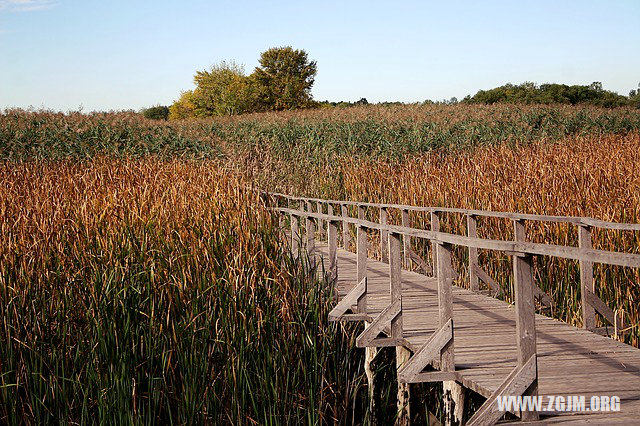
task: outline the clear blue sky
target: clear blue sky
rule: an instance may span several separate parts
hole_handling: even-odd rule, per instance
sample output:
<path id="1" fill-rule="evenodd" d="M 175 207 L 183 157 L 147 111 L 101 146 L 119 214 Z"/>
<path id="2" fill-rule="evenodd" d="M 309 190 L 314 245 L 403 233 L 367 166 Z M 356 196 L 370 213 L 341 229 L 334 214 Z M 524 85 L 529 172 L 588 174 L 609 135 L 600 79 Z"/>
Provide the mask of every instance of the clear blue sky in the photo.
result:
<path id="1" fill-rule="evenodd" d="M 0 0 L 0 108 L 11 106 L 71 110 L 83 105 L 84 111 L 138 108 L 158 103 L 168 104 L 178 97 L 180 91 L 192 88 L 193 72 L 223 60 L 234 60 L 252 71 L 261 52 L 270 47 L 288 45 L 306 50 L 318 63 L 318 73 L 312 93 L 317 100 L 356 100 L 364 96 L 371 102 L 437 100 L 469 94 L 509 82 L 558 82 L 581 85 L 601 80 L 605 88 L 626 94 L 640 83 L 640 1 L 537 0 L 533 1 L 316 1 L 194 1 Z"/>

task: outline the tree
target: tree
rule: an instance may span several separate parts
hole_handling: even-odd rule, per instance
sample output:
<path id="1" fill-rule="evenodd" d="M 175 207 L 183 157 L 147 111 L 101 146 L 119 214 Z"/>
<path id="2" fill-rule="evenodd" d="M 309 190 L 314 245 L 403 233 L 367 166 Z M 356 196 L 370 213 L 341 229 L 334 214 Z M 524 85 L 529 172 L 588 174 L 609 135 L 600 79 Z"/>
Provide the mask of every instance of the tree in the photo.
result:
<path id="1" fill-rule="evenodd" d="M 189 91 L 182 92 L 180 98 L 172 104 L 169 108 L 169 119 L 173 120 L 190 118 L 196 116 L 196 110 L 197 108 L 194 102 L 194 92 L 191 90 L 187 90 Z"/>
<path id="2" fill-rule="evenodd" d="M 169 107 L 157 105 L 152 107 L 144 109 L 142 112 L 143 116 L 148 119 L 163 120 L 167 120 L 169 116 Z"/>
<path id="3" fill-rule="evenodd" d="M 239 114 L 253 110 L 255 101 L 251 80 L 245 75 L 243 67 L 231 62 L 223 62 L 213 66 L 207 71 L 198 71 L 194 77 L 195 88 L 193 99 L 196 106 L 196 115 L 200 116 L 223 115 L 232 115 Z"/>
<path id="4" fill-rule="evenodd" d="M 280 110 L 300 108 L 308 106 L 312 98 L 310 91 L 313 85 L 317 69 L 316 61 L 309 61 L 307 53 L 303 50 L 298 50 L 288 46 L 272 48 L 262 53 L 259 61 L 260 66 L 255 68 L 254 73 L 250 76 L 256 85 L 257 97 L 260 109 L 267 110 Z"/>
<path id="5" fill-rule="evenodd" d="M 584 103 L 606 107 L 616 107 L 630 104 L 629 99 L 612 91 L 604 90 L 600 82 L 594 82 L 589 85 L 571 85 L 549 83 L 538 86 L 531 82 L 526 82 L 519 85 L 508 84 L 488 90 L 480 90 L 472 97 L 465 97 L 464 102 L 469 103 L 485 103 L 490 104 L 498 102 L 536 104 L 562 103 L 567 104 L 580 104 Z"/>

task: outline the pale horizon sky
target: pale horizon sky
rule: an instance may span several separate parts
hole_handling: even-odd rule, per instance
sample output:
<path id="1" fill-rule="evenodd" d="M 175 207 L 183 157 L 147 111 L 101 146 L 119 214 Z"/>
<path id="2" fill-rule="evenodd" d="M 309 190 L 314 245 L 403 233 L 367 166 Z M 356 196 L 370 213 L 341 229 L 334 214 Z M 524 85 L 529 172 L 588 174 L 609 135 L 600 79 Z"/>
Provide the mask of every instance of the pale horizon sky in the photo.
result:
<path id="1" fill-rule="evenodd" d="M 391 101 L 411 102 L 457 98 L 510 82 L 585 84 L 600 80 L 605 88 L 625 95 L 640 83 L 640 1 L 556 1 L 429 1 L 283 2 L 185 0 L 180 2 L 160 1 L 0 0 L 0 109 L 10 107 L 63 110 L 107 110 L 138 109 L 156 104 L 169 105 L 182 91 L 193 88 L 193 73 L 227 59 L 244 65 L 249 74 L 258 63 L 259 53 L 271 47 L 288 45 L 305 50 L 318 64 L 318 72 L 312 92 L 316 100 L 355 101 L 365 96 L 370 102 Z"/>

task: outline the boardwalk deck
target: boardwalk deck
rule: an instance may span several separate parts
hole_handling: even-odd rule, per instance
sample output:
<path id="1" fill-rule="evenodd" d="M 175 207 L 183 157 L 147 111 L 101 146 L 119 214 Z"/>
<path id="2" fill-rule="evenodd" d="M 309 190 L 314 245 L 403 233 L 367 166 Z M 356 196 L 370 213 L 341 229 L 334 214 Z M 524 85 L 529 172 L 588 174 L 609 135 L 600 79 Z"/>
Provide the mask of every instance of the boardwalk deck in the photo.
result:
<path id="1" fill-rule="evenodd" d="M 549 395 L 560 396 L 585 395 L 587 408 L 592 395 L 615 395 L 621 398 L 620 412 L 540 412 L 540 423 L 577 423 L 610 424 L 616 422 L 629 424 L 640 423 L 640 350 L 622 343 L 541 315 L 536 315 L 538 378 L 538 393 L 546 404 Z M 502 301 L 454 286 L 453 299 L 455 330 L 455 367 L 464 386 L 486 397 L 496 390 L 517 364 L 515 309 Z M 418 273 L 402 270 L 402 292 L 404 336 L 414 347 L 420 347 L 439 328 L 437 280 Z M 368 313 L 375 318 L 389 303 L 389 264 L 369 259 L 367 263 L 368 291 Z M 357 259 L 354 253 L 338 249 L 338 287 L 341 298 L 356 284 Z M 326 261 L 328 257 L 327 244 L 317 242 L 316 247 Z"/>
<path id="2" fill-rule="evenodd" d="M 321 257 L 338 294 L 337 304 L 329 315 L 331 321 L 368 321 L 369 325 L 357 340 L 357 345 L 368 348 L 365 364 L 375 356 L 373 347 L 397 347 L 400 424 L 409 424 L 406 383 L 442 381 L 445 389 L 443 401 L 446 424 L 463 422 L 463 387 L 488 398 L 468 421 L 470 425 L 492 425 L 504 415 L 496 402 L 503 397 L 533 397 L 542 404 L 536 409 L 519 412 L 517 406 L 509 411 L 530 423 L 640 424 L 640 350 L 596 333 L 595 312 L 599 313 L 617 332 L 624 327 L 622 317 L 598 296 L 593 274 L 593 262 L 640 269 L 640 254 L 592 249 L 591 229 L 612 229 L 639 232 L 640 225 L 599 221 L 591 218 L 531 215 L 514 213 L 312 199 L 272 194 L 275 209 L 291 218 L 289 239 L 293 253 L 307 252 L 314 266 Z M 548 304 L 553 302 L 534 282 L 533 259 L 537 255 L 577 260 L 580 265 L 580 288 L 584 330 L 535 313 L 534 294 Z M 502 252 L 513 258 L 513 306 L 479 292 L 479 278 L 496 291 L 500 286 L 478 264 L 478 249 Z M 526 221 L 565 223 L 576 227 L 579 233 L 579 246 L 532 243 L 526 238 Z M 489 217 L 512 221 L 513 233 L 509 242 L 501 235 L 477 238 L 477 217 Z M 468 249 L 468 289 L 452 286 L 456 275 L 451 260 L 454 246 Z M 464 215 L 467 220 L 466 235 L 440 231 L 441 214 Z M 412 238 L 425 239 L 430 247 L 432 268 L 412 250 Z M 382 262 L 367 258 L 369 251 L 368 233 L 378 232 Z M 430 213 L 429 229 L 411 227 L 409 211 Z M 604 398 L 620 398 L 611 411 L 591 410 L 591 396 L 611 407 Z M 401 269 L 413 261 L 437 277 L 431 277 Z M 342 227 L 342 247 L 352 247 L 356 253 L 338 249 L 338 225 Z M 379 210 L 379 222 L 369 220 L 373 215 L 367 209 Z M 549 404 L 551 397 L 564 398 L 565 404 Z M 389 223 L 389 211 L 393 208 L 396 225 Z M 576 397 L 583 405 L 567 409 Z M 357 208 L 357 218 L 349 215 L 349 206 Z M 317 234 L 328 239 L 326 244 L 315 239 Z M 287 208 L 278 206 L 278 200 L 287 202 Z M 352 226 L 357 232 L 353 241 Z"/>

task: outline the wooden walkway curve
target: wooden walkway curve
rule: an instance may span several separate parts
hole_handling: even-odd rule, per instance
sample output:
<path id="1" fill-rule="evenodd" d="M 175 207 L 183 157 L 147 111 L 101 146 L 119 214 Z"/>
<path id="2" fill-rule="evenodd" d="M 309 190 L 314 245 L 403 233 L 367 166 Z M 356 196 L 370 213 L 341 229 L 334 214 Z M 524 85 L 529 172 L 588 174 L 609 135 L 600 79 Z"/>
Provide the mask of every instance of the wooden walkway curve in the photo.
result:
<path id="1" fill-rule="evenodd" d="M 527 243 L 522 220 L 544 220 L 550 218 L 508 214 L 515 227 L 515 242 L 476 239 L 473 221 L 466 236 L 440 233 L 438 223 L 438 209 L 432 209 L 431 230 L 412 229 L 403 213 L 403 226 L 387 225 L 387 209 L 398 208 L 404 212 L 413 207 L 358 203 L 358 218 L 349 217 L 345 202 L 311 199 L 272 194 L 271 202 L 278 210 L 291 218 L 291 243 L 294 250 L 305 249 L 314 262 L 322 262 L 337 290 L 338 302 L 328 319 L 343 321 L 365 321 L 368 325 L 357 341 L 358 347 L 399 347 L 408 354 L 398 369 L 399 381 L 407 383 L 437 381 L 471 390 L 487 398 L 485 404 L 468 420 L 468 424 L 494 424 L 506 414 L 499 410 L 497 400 L 504 396 L 526 395 L 541 398 L 542 406 L 532 411 L 509 410 L 524 421 L 545 423 L 640 424 L 640 350 L 589 330 L 596 322 L 591 322 L 581 329 L 535 313 L 534 299 L 537 289 L 533 280 L 531 261 L 533 255 L 549 255 L 581 260 L 582 286 L 588 287 L 583 302 L 586 316 L 599 312 L 616 326 L 617 319 L 606 305 L 596 297 L 591 267 L 594 261 L 636 267 L 640 266 L 640 255 L 591 250 L 584 235 L 578 248 Z M 470 255 L 470 289 L 453 286 L 455 274 L 451 265 L 451 248 L 453 244 L 469 247 L 471 253 L 479 248 L 508 251 L 514 258 L 515 301 L 512 305 L 479 292 L 477 280 L 492 280 L 475 264 L 477 256 Z M 403 269 L 415 255 L 411 249 L 411 238 L 427 238 L 433 245 L 435 271 L 429 276 Z M 584 409 L 589 409 L 591 397 L 597 397 L 597 403 L 612 397 L 620 397 L 619 411 L 557 411 L 575 398 L 584 397 Z M 636 229 L 638 225 L 612 224 L 591 219 L 552 217 L 574 223 L 581 231 L 592 226 Z M 367 230 L 380 232 L 383 262 L 368 258 Z M 364 210 L 366 206 L 381 209 L 380 222 L 365 221 Z M 355 253 L 338 247 L 338 231 L 341 223 L 343 245 L 355 244 Z M 551 396 L 565 397 L 566 404 L 548 406 Z M 506 214 L 478 211 L 460 211 L 470 216 Z M 351 241 L 349 226 L 357 227 L 356 241 Z M 453 423 L 462 421 L 461 415 L 451 413 L 449 420 Z M 287 207 L 280 207 L 284 198 Z"/>

